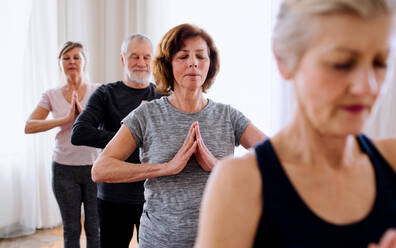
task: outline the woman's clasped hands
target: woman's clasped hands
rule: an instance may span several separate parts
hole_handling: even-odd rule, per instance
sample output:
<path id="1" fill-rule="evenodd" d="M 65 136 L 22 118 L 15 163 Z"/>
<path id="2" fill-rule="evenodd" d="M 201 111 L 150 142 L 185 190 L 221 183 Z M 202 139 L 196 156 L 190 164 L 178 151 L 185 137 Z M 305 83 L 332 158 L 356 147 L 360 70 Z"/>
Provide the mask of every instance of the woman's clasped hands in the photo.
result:
<path id="1" fill-rule="evenodd" d="M 169 174 L 178 174 L 183 170 L 191 156 L 194 154 L 197 161 L 204 171 L 211 171 L 218 160 L 209 150 L 206 146 L 203 140 L 199 129 L 199 125 L 196 120 L 191 126 L 183 144 L 172 160 L 168 163 L 168 167 L 170 172 Z"/>
<path id="2" fill-rule="evenodd" d="M 69 122 L 74 122 L 77 116 L 81 113 L 83 108 L 82 108 L 81 104 L 78 99 L 79 99 L 78 95 L 79 94 L 75 91 L 72 92 L 71 101 L 71 106 L 69 110 L 68 115 L 64 118 L 67 124 Z"/>

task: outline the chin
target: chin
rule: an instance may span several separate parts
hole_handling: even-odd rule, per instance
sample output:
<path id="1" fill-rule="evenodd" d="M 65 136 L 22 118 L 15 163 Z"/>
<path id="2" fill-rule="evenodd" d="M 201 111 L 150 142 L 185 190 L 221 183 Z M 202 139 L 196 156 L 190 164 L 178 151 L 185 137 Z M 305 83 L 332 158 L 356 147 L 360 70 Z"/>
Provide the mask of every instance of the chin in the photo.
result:
<path id="1" fill-rule="evenodd" d="M 337 125 L 333 128 L 332 129 L 334 134 L 341 136 L 356 135 L 360 134 L 362 132 L 364 125 L 364 123 L 346 123 Z"/>
<path id="2" fill-rule="evenodd" d="M 363 130 L 365 123 L 366 123 L 365 118 L 352 118 L 354 119 L 348 118 L 339 118 L 335 119 L 325 121 L 323 119 L 321 122 L 317 122 L 315 126 L 320 135 L 324 136 L 345 137 L 349 135 L 356 135 L 360 134 Z"/>
<path id="3" fill-rule="evenodd" d="M 365 111 L 360 114 L 356 114 L 339 116 L 338 120 L 334 120 L 338 130 L 339 130 L 343 133 L 348 134 L 358 134 L 362 132 L 367 122 L 369 116 L 369 112 Z"/>
<path id="4" fill-rule="evenodd" d="M 200 88 L 202 88 L 203 83 L 199 81 L 191 81 L 185 84 L 186 86 L 186 88 L 188 88 L 192 90 Z"/>

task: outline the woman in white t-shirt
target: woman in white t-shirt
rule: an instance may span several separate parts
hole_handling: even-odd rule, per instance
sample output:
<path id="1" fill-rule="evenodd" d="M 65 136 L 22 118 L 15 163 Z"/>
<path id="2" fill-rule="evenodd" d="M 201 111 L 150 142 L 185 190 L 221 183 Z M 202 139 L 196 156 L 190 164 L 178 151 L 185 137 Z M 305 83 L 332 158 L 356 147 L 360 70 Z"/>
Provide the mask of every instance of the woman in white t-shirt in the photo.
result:
<path id="1" fill-rule="evenodd" d="M 52 167 L 53 173 L 53 177 L 52 181 L 54 193 L 59 206 L 62 218 L 64 234 L 64 248 L 80 247 L 79 243 L 81 231 L 81 204 L 84 203 L 84 211 L 85 219 L 84 224 L 87 240 L 87 247 L 99 247 L 99 241 L 96 195 L 96 185 L 91 179 L 91 167 L 98 154 L 97 150 L 93 148 L 81 146 L 73 146 L 70 141 L 72 126 L 76 118 L 86 104 L 90 95 L 98 88 L 99 84 L 95 84 L 87 83 L 87 60 L 83 45 L 79 43 L 69 41 L 64 44 L 58 56 L 59 65 L 62 73 L 66 80 L 66 84 L 49 90 L 44 93 L 38 105 L 28 119 L 25 128 L 25 134 L 43 132 L 59 126 L 59 131 L 56 135 L 55 139 L 56 143 L 53 155 L 53 162 Z M 46 119 L 51 111 L 54 119 Z"/>

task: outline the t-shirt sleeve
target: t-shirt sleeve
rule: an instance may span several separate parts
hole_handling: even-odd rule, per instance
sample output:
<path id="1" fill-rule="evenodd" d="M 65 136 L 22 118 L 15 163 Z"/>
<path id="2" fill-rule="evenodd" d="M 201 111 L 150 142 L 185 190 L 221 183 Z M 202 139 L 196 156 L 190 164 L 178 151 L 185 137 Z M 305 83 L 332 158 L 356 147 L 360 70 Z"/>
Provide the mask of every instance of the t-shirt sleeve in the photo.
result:
<path id="1" fill-rule="evenodd" d="M 129 129 L 131 132 L 133 137 L 134 137 L 137 147 L 141 147 L 143 142 L 143 138 L 145 125 L 144 113 L 143 109 L 144 104 L 142 105 L 131 112 L 121 121 L 121 124 L 125 124 Z"/>
<path id="2" fill-rule="evenodd" d="M 49 91 L 44 92 L 41 96 L 41 98 L 38 105 L 39 106 L 46 109 L 46 110 L 51 111 L 52 111 L 51 103 L 50 100 L 49 95 Z"/>
<path id="3" fill-rule="evenodd" d="M 235 146 L 237 146 L 239 145 L 239 141 L 243 133 L 250 122 L 251 122 L 243 113 L 236 109 L 230 106 L 229 105 L 230 111 L 230 116 L 232 125 L 234 130 L 235 142 Z"/>

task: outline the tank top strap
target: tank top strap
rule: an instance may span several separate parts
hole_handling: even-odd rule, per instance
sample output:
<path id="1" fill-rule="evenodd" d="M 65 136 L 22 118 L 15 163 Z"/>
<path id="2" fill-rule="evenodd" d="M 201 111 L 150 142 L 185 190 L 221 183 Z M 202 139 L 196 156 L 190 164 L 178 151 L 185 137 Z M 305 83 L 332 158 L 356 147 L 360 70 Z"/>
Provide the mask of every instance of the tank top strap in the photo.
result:
<path id="1" fill-rule="evenodd" d="M 296 193 L 283 168 L 274 148 L 271 143 L 270 139 L 266 139 L 255 147 L 256 158 L 262 181 L 262 197 L 263 205 L 265 209 L 262 213 L 257 231 L 257 234 L 267 234 L 265 235 L 257 235 L 253 247 L 275 247 L 280 244 L 272 242 L 283 239 L 279 232 L 275 231 L 279 228 L 271 224 L 276 223 L 283 223 L 286 227 L 288 224 L 288 214 L 284 215 L 285 211 L 290 212 L 289 210 L 300 212 L 306 212 L 303 204 Z"/>
<path id="2" fill-rule="evenodd" d="M 395 202 L 394 207 L 396 209 L 396 190 L 396 173 L 390 165 L 378 150 L 375 146 L 373 142 L 364 134 L 357 135 L 357 139 L 362 150 L 364 152 L 368 155 L 373 166 L 375 171 L 376 179 L 377 195 L 377 199 L 378 203 L 386 205 L 390 202 Z"/>
<path id="3" fill-rule="evenodd" d="M 373 143 L 367 136 L 363 134 L 359 134 L 357 137 L 358 142 L 363 152 L 367 154 L 369 157 L 377 172 L 378 168 L 376 168 L 380 165 L 385 165 L 381 167 L 386 170 L 392 169 L 389 164 L 378 150 Z"/>

